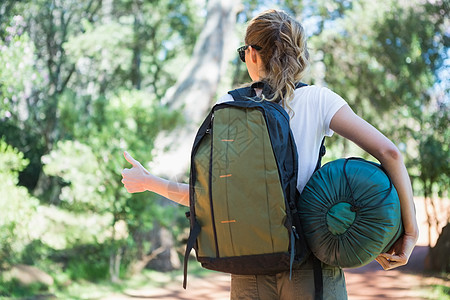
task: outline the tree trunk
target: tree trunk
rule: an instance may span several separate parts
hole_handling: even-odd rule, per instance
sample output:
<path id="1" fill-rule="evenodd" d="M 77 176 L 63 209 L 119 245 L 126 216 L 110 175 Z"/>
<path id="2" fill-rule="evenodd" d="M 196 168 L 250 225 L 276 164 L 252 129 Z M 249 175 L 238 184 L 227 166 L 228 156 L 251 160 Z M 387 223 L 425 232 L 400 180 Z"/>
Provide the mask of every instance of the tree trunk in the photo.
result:
<path id="1" fill-rule="evenodd" d="M 437 272 L 446 272 L 446 273 L 450 272 L 450 224 L 447 224 L 442 230 L 437 241 L 436 245 L 432 248 L 430 250 L 425 261 L 425 265 L 426 269 Z"/>
<path id="2" fill-rule="evenodd" d="M 428 246 L 431 247 L 432 240 L 431 235 L 431 229 L 432 225 L 431 220 L 431 215 L 429 211 L 428 203 L 428 199 L 427 184 L 426 180 L 423 180 L 424 188 L 424 206 L 427 218 L 427 222 L 428 238 Z"/>
<path id="3" fill-rule="evenodd" d="M 165 247 L 161 247 L 154 250 L 149 254 L 145 256 L 144 256 L 139 260 L 131 264 L 130 268 L 129 266 L 129 271 L 131 275 L 134 275 L 139 273 L 153 260 L 158 257 L 158 255 L 165 251 Z"/>
<path id="4" fill-rule="evenodd" d="M 165 271 L 169 271 L 181 268 L 181 262 L 176 251 L 175 246 L 175 242 L 173 236 L 170 231 L 166 228 L 161 226 L 159 223 L 155 222 L 154 227 L 152 231 L 150 240 L 153 248 L 152 252 L 143 259 L 148 261 L 147 266 L 153 269 L 165 272 Z M 157 256 L 157 259 L 150 259 L 152 255 Z"/>
<path id="5" fill-rule="evenodd" d="M 212 102 L 215 96 L 220 79 L 233 52 L 234 48 L 238 43 L 234 36 L 235 19 L 239 1 L 235 0 L 209 0 L 207 7 L 207 15 L 204 27 L 196 43 L 192 57 L 180 75 L 175 85 L 169 89 L 162 101 L 173 109 L 182 109 L 185 121 L 184 125 L 168 134 L 164 132 L 157 137 L 154 150 L 155 158 L 151 165 L 151 172 L 169 178 L 174 179 L 185 174 L 189 167 L 191 147 L 200 122 L 204 119 L 206 113 L 211 107 Z"/>
<path id="6" fill-rule="evenodd" d="M 132 84 L 135 89 L 140 90 L 141 88 L 142 77 L 141 70 L 141 58 L 142 50 L 143 46 L 141 37 L 142 25 L 143 16 L 141 6 L 139 2 L 133 4 L 134 23 L 133 26 L 134 35 L 133 52 L 131 67 L 131 74 L 130 79 L 131 77 Z"/>
<path id="7" fill-rule="evenodd" d="M 120 247 L 118 249 L 114 249 L 111 253 L 110 255 L 109 270 L 110 278 L 111 282 L 116 283 L 120 282 L 120 266 L 122 258 L 123 249 L 124 248 Z"/>
<path id="8" fill-rule="evenodd" d="M 161 133 L 155 141 L 154 158 L 153 162 L 150 166 L 150 172 L 175 181 L 184 181 L 189 168 L 191 147 L 200 122 L 206 115 L 215 96 L 220 79 L 230 58 L 234 47 L 238 44 L 233 35 L 235 26 L 236 12 L 239 4 L 239 0 L 209 0 L 207 6 L 207 15 L 203 29 L 196 43 L 192 57 L 180 75 L 175 85 L 169 89 L 162 101 L 173 109 L 182 109 L 185 120 L 185 124 L 170 133 Z M 179 259 L 174 247 L 174 239 L 172 233 L 155 222 L 155 228 L 159 228 L 157 233 L 152 235 L 152 250 L 167 246 L 166 250 L 158 256 L 158 260 L 152 260 L 152 266 L 165 271 L 179 267 Z M 158 201 L 162 206 L 170 204 L 166 199 L 162 198 Z"/>

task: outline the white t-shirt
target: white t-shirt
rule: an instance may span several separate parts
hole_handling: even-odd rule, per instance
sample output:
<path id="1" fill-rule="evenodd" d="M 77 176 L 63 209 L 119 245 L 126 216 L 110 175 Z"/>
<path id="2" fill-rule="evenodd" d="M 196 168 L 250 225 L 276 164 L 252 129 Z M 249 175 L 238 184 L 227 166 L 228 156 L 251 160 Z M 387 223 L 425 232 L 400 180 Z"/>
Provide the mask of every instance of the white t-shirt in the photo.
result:
<path id="1" fill-rule="evenodd" d="M 301 192 L 313 173 L 317 163 L 321 142 L 324 136 L 332 136 L 333 132 L 329 127 L 332 118 L 339 109 L 347 103 L 344 99 L 329 89 L 324 87 L 318 87 L 314 86 L 306 86 L 295 90 L 293 99 L 290 104 L 291 108 L 295 113 L 290 122 L 291 129 L 293 133 L 297 148 L 299 161 L 297 189 Z M 228 94 L 221 97 L 217 103 L 233 101 L 232 95 Z"/>

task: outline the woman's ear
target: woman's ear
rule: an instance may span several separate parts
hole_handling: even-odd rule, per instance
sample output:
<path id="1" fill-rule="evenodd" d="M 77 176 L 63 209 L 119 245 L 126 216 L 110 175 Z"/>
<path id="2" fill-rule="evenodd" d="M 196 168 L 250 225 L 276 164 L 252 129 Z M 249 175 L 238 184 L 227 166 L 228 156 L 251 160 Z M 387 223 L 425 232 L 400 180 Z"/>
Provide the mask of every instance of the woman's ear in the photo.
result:
<path id="1" fill-rule="evenodd" d="M 259 53 L 251 46 L 249 46 L 250 53 L 250 57 L 252 61 L 252 62 L 256 64 L 258 59 L 260 60 Z"/>

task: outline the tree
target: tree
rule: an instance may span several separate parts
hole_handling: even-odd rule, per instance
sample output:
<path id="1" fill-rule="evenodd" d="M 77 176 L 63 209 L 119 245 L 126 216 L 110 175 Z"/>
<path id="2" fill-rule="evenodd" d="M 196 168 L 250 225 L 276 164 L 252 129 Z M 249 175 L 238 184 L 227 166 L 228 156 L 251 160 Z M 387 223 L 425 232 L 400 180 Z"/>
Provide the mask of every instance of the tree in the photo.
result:
<path id="1" fill-rule="evenodd" d="M 127 250 L 131 253 L 126 245 L 134 242 L 138 245 L 135 240 L 136 232 L 151 229 L 149 223 L 154 219 L 161 218 L 155 209 L 151 198 L 143 195 L 134 198 L 124 190 L 120 182 L 123 163 L 122 152 L 124 148 L 133 148 L 134 152 L 143 155 L 153 148 L 152 141 L 161 130 L 168 130 L 177 124 L 178 112 L 170 112 L 160 104 L 158 100 L 144 91 L 124 91 L 115 97 L 97 104 L 93 109 L 92 114 L 84 126 L 80 126 L 79 120 L 80 116 L 74 114 L 76 103 L 71 96 L 61 99 L 59 111 L 62 116 L 69 115 L 76 118 L 63 118 L 64 122 L 61 128 L 72 136 L 74 140 L 59 141 L 50 154 L 43 157 L 44 170 L 48 176 L 53 176 L 62 180 L 62 188 L 59 197 L 60 202 L 59 206 L 74 213 L 89 213 L 93 215 L 104 216 L 111 216 L 111 220 L 105 230 L 112 232 L 107 243 L 111 249 L 110 260 L 110 274 L 113 281 L 117 281 L 119 277 L 120 266 L 123 253 Z M 117 232 L 116 228 L 121 223 L 126 224 L 125 230 L 126 236 Z M 139 206 L 132 205 L 130 201 L 139 201 L 143 203 Z M 136 258 L 128 257 L 132 261 Z"/>
<path id="2" fill-rule="evenodd" d="M 180 75 L 175 85 L 166 92 L 163 102 L 168 104 L 171 109 L 183 109 L 183 113 L 185 122 L 183 126 L 178 128 L 169 134 L 163 133 L 158 136 L 155 145 L 155 158 L 150 167 L 150 171 L 176 181 L 185 180 L 190 160 L 190 151 L 198 125 L 202 121 L 215 96 L 217 88 L 228 61 L 233 39 L 233 31 L 237 10 L 237 1 L 213 0 L 208 2 L 206 20 L 195 46 L 192 57 Z M 173 259 L 176 255 L 173 250 L 173 238 L 167 238 L 163 236 L 172 234 L 167 231 L 158 231 L 154 236 L 153 245 L 157 248 L 164 246 L 167 250 L 160 255 L 161 269 L 173 269 Z M 157 202 L 162 206 L 167 206 L 167 200 L 161 200 Z M 154 226 L 160 226 L 157 222 Z"/>
<path id="3" fill-rule="evenodd" d="M 322 62 L 326 69 L 324 81 L 347 100 L 357 113 L 379 128 L 398 144 L 404 154 L 409 171 L 414 181 L 420 183 L 428 209 L 433 210 L 436 205 L 433 194 L 444 195 L 449 188 L 449 150 L 446 142 L 449 136 L 448 122 L 449 106 L 446 96 L 449 87 L 442 72 L 447 66 L 449 39 L 445 31 L 447 25 L 445 15 L 448 10 L 445 1 L 432 1 L 426 2 L 414 1 L 402 6 L 393 0 L 375 4 L 369 1 L 353 2 L 353 7 L 345 13 L 343 18 L 336 21 L 319 36 L 314 39 L 315 47 L 321 51 L 323 57 Z M 430 226 L 435 222 L 429 219 Z"/>
<path id="4" fill-rule="evenodd" d="M 31 220 L 36 213 L 37 208 L 39 204 L 38 200 L 30 195 L 26 188 L 17 186 L 18 180 L 18 174 L 28 163 L 23 154 L 16 149 L 7 144 L 3 139 L 0 139 L 0 175 L 2 179 L 0 182 L 0 189 L 2 193 L 0 200 L 0 270 L 4 270 L 10 267 L 11 265 L 20 261 L 21 254 L 27 245 L 33 238 L 29 233 L 31 226 Z"/>
<path id="5" fill-rule="evenodd" d="M 181 118 L 177 111 L 168 109 L 159 98 L 176 78 L 176 66 L 188 60 L 199 26 L 196 7 L 190 1 L 155 1 L 151 2 L 133 1 L 40 1 L 7 2 L 8 6 L 1 5 L 2 12 L 11 13 L 0 20 L 13 21 L 9 27 L 1 25 L 8 33 L 1 43 L 0 61 L 11 67 L 0 71 L 0 87 L 2 102 L 0 135 L 5 135 L 5 139 L 21 149 L 31 162 L 29 168 L 22 172 L 22 183 L 39 195 L 40 201 L 48 207 L 57 206 L 74 216 L 85 213 L 101 216 L 111 214 L 111 277 L 117 279 L 122 255 L 128 255 L 127 261 L 133 261 L 146 245 L 140 232 L 146 232 L 146 240 L 154 219 L 164 218 L 166 213 L 156 209 L 148 195 L 130 197 L 124 190 L 120 182 L 120 171 L 125 165 L 121 152 L 126 148 L 150 160 L 155 136 L 159 131 L 168 130 L 179 123 Z M 126 230 L 130 231 L 129 239 L 116 237 L 116 224 L 127 224 Z M 144 19 L 134 13 L 149 14 L 155 11 L 162 11 L 160 16 Z M 99 250 L 103 241 L 101 236 L 96 246 Z M 24 65 L 25 71 L 17 72 L 19 65 Z M 68 244 L 72 248 L 78 245 Z"/>
<path id="6" fill-rule="evenodd" d="M 27 83 L 26 88 L 16 101 L 9 101 L 8 105 L 12 108 L 11 112 L 17 110 L 22 112 L 21 118 L 9 118 L 3 125 L 9 129 L 2 132 L 10 142 L 23 151 L 30 160 L 30 164 L 21 177 L 28 188 L 34 189 L 34 195 L 40 195 L 49 190 L 48 196 L 58 194 L 53 190 L 57 185 L 52 179 L 43 175 L 40 157 L 50 151 L 56 141 L 60 139 L 60 133 L 58 129 L 58 116 L 56 110 L 60 96 L 64 91 L 74 71 L 74 65 L 67 62 L 67 55 L 63 47 L 69 36 L 81 31 L 81 18 L 92 18 L 100 5 L 93 5 L 95 1 L 68 2 L 45 0 L 39 1 L 6 1 L 4 5 L 8 8 L 5 12 L 16 14 L 9 28 L 20 28 L 11 31 L 4 41 L 7 45 L 11 45 L 10 41 L 18 38 L 23 34 L 29 37 L 33 43 L 32 54 L 33 58 L 32 71 L 40 76 L 27 76 L 31 73 L 16 73 L 12 80 L 16 80 Z M 10 15 L 5 15 L 4 21 L 9 21 Z M 19 91 L 13 89 L 14 93 Z M 26 134 L 22 134 L 23 130 Z"/>

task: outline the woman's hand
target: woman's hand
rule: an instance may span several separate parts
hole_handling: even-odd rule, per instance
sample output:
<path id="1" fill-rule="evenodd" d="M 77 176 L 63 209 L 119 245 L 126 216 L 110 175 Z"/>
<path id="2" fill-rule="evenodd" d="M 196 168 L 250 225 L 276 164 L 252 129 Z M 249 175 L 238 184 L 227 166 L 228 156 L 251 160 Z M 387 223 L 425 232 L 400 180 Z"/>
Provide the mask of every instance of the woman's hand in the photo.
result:
<path id="1" fill-rule="evenodd" d="M 182 205 L 189 206 L 189 185 L 166 180 L 152 174 L 147 171 L 138 161 L 133 158 L 125 151 L 124 154 L 125 159 L 132 165 L 132 169 L 124 169 L 122 172 L 122 182 L 129 193 L 134 193 L 147 191 L 147 190 L 158 194 L 165 198 L 169 199 Z"/>
<path id="2" fill-rule="evenodd" d="M 125 150 L 124 155 L 125 159 L 132 165 L 132 169 L 127 169 L 127 168 L 122 171 L 122 178 L 123 176 L 122 182 L 124 186 L 129 193 L 133 193 L 142 192 L 148 190 L 146 183 L 151 175 L 141 164 L 140 162 L 136 160 L 129 154 Z"/>
<path id="3" fill-rule="evenodd" d="M 359 145 L 363 149 L 379 160 L 381 164 L 387 172 L 393 183 L 399 197 L 403 225 L 406 233 L 395 243 L 388 253 L 382 253 L 376 259 L 379 264 L 386 270 L 395 268 L 406 264 L 416 243 L 418 235 L 418 229 L 413 198 L 413 193 L 409 176 L 403 161 L 401 153 L 395 145 L 374 127 L 356 115 L 348 105 L 344 105 L 333 117 L 329 127 L 337 133 Z"/>
<path id="4" fill-rule="evenodd" d="M 398 239 L 387 253 L 381 253 L 375 260 L 382 266 L 384 270 L 389 270 L 401 266 L 406 265 L 413 250 L 417 241 L 417 236 L 415 235 L 404 234 L 403 236 Z"/>

